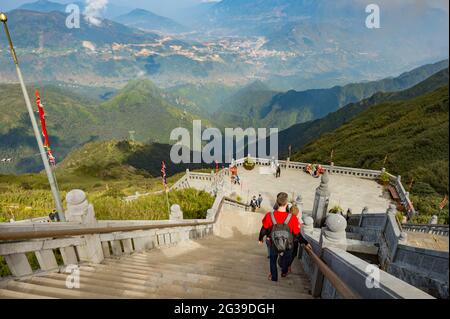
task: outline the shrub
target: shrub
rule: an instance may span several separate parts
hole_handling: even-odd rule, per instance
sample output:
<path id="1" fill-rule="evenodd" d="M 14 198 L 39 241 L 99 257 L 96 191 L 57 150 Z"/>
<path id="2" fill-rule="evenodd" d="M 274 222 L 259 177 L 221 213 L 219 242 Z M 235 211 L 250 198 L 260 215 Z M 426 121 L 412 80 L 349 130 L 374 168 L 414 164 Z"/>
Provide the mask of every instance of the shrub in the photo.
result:
<path id="1" fill-rule="evenodd" d="M 341 206 L 336 205 L 332 207 L 329 211 L 329 213 L 334 214 L 338 214 L 343 213 L 343 208 L 339 207 Z"/>

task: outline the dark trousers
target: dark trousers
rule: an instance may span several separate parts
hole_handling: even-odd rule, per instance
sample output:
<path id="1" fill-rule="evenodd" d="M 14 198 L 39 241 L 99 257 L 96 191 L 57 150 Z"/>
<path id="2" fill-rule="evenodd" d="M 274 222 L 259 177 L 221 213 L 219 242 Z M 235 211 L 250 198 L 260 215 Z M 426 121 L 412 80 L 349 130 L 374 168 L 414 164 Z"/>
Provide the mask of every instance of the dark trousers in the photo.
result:
<path id="1" fill-rule="evenodd" d="M 280 259 L 281 270 L 282 274 L 287 274 L 288 272 L 288 267 L 289 267 L 292 256 L 292 249 L 285 252 L 284 252 L 283 256 L 279 256 L 279 255 L 276 251 L 274 246 L 272 244 L 270 247 L 270 269 L 271 277 L 272 281 L 277 281 L 278 279 L 278 275 L 277 262 L 279 257 Z"/>
<path id="2" fill-rule="evenodd" d="M 299 247 L 299 242 L 298 240 L 294 240 L 293 245 L 293 249 L 290 261 L 289 266 L 291 266 L 295 258 L 296 256 L 297 258 Z"/>

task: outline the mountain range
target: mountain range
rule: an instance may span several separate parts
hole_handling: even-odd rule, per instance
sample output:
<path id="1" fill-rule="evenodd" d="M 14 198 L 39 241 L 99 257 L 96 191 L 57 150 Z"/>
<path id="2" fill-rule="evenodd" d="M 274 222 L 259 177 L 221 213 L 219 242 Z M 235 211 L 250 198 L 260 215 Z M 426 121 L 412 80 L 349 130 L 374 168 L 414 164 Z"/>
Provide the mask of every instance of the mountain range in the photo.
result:
<path id="1" fill-rule="evenodd" d="M 448 67 L 448 59 L 439 62 L 423 66 L 402 74 L 397 77 L 373 81 L 348 84 L 344 86 L 337 86 L 326 89 L 317 89 L 302 91 L 291 90 L 283 93 L 278 93 L 262 83 L 256 82 L 244 88 L 229 98 L 215 116 L 220 122 L 245 127 L 276 127 L 282 130 L 296 124 L 322 118 L 329 113 L 333 112 L 346 105 L 369 97 L 377 92 L 389 92 L 402 90 L 413 86 L 439 71 Z"/>
<path id="2" fill-rule="evenodd" d="M 152 31 L 157 31 L 167 33 L 179 33 L 188 31 L 187 28 L 169 18 L 160 16 L 154 13 L 147 10 L 141 9 L 135 9 L 125 14 L 113 19 L 116 21 L 131 27 Z"/>
<path id="3" fill-rule="evenodd" d="M 187 25 L 189 32 L 179 27 L 180 23 L 138 8 L 132 8 L 102 22 L 101 26 L 94 27 L 82 21 L 81 29 L 68 29 L 64 27 L 66 14 L 47 1 L 40 1 L 10 12 L 10 25 L 20 58 L 26 62 L 24 69 L 30 80 L 51 80 L 95 86 L 99 81 L 105 86 L 121 87 L 131 79 L 144 75 L 160 87 L 166 88 L 188 84 L 206 84 L 245 85 L 259 79 L 275 91 L 302 90 L 378 79 L 448 57 L 448 14 L 441 10 L 424 5 L 418 10 L 417 5 L 384 5 L 382 27 L 376 30 L 365 28 L 365 1 L 357 0 L 338 1 L 276 0 L 224 0 L 220 2 L 200 6 L 193 11 L 185 10 L 197 23 L 188 23 L 188 19 L 183 19 L 181 25 Z M 14 82 L 14 70 L 6 50 L 1 50 L 0 63 L 6 66 L 0 82 Z M 180 32 L 184 33 L 161 37 L 156 36 L 154 32 Z M 2 34 L 0 43 L 6 43 Z"/>
<path id="4" fill-rule="evenodd" d="M 448 84 L 449 78 L 449 69 L 447 68 L 434 74 L 425 80 L 410 88 L 402 91 L 386 93 L 384 92 L 378 92 L 368 98 L 355 103 L 351 103 L 341 108 L 337 111 L 333 112 L 322 118 L 316 120 L 294 125 L 279 133 L 279 148 L 281 156 L 287 156 L 289 144 L 294 152 L 298 152 L 307 144 L 319 138 L 323 135 L 332 132 L 351 120 L 359 114 L 373 106 L 382 103 L 408 100 L 431 92 Z"/>

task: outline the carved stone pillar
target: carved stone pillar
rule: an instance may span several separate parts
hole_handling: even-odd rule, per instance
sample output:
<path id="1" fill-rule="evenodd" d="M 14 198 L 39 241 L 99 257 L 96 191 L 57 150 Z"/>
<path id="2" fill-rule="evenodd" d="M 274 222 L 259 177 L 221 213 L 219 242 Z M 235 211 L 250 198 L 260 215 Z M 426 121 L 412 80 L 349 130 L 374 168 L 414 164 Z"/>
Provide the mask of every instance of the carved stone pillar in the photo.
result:
<path id="1" fill-rule="evenodd" d="M 321 228 L 324 224 L 327 215 L 330 193 L 328 187 L 329 177 L 326 171 L 321 178 L 321 182 L 319 186 L 316 190 L 313 208 L 312 215 L 313 220 L 314 218 L 314 226 L 317 228 Z"/>

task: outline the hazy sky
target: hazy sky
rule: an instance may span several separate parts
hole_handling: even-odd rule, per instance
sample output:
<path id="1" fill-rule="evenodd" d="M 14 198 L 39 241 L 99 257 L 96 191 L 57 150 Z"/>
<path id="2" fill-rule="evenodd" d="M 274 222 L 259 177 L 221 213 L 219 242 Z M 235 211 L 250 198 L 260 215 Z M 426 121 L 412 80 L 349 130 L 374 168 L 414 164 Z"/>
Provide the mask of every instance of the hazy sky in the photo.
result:
<path id="1" fill-rule="evenodd" d="M 113 4 L 133 8 L 142 8 L 150 10 L 156 13 L 163 14 L 171 14 L 181 8 L 190 7 L 203 2 L 215 1 L 217 0 L 108 0 L 108 2 Z M 0 0 L 0 9 L 5 11 L 13 9 L 25 3 L 35 2 L 37 0 Z M 69 3 L 81 0 L 50 0 L 50 1 L 62 3 Z"/>
<path id="2" fill-rule="evenodd" d="M 106 0 L 110 3 L 131 8 L 141 8 L 149 10 L 159 14 L 168 16 L 176 14 L 176 12 L 183 8 L 190 7 L 203 2 L 209 2 L 213 1 L 217 2 L 219 0 Z M 370 0 L 372 1 L 364 0 L 348 0 L 351 1 L 361 1 L 371 3 L 376 3 L 383 7 L 396 6 L 412 5 L 418 8 L 420 8 L 427 4 L 439 8 L 444 9 L 448 12 L 449 4 L 449 0 Z M 37 1 L 35 0 L 0 0 L 0 9 L 5 11 L 13 9 L 22 4 Z M 70 3 L 78 0 L 51 0 L 51 1 L 63 3 Z"/>

